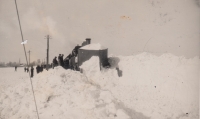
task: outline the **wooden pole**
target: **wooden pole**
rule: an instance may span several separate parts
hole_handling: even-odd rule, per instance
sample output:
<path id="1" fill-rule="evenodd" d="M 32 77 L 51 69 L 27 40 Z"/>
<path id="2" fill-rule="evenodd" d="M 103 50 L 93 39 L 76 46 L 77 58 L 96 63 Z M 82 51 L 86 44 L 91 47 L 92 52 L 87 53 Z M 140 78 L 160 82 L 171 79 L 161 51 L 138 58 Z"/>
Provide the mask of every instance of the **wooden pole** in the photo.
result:
<path id="1" fill-rule="evenodd" d="M 47 35 L 47 55 L 46 68 L 48 71 L 49 65 L 48 67 L 49 61 L 49 35 Z"/>

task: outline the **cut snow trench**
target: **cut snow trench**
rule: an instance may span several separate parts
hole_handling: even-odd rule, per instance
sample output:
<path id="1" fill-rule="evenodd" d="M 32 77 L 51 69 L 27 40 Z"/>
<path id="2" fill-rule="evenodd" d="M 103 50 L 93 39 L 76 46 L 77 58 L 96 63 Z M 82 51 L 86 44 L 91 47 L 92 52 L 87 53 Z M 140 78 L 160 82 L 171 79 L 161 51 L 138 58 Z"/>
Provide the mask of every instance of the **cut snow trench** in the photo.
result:
<path id="1" fill-rule="evenodd" d="M 97 75 L 98 77 L 100 72 L 99 69 L 100 69 L 99 64 L 99 58 L 95 56 L 93 56 L 81 66 L 79 67 L 83 69 L 83 72 L 87 78 L 90 84 L 97 87 L 96 88 L 101 91 L 97 91 L 102 93 L 100 94 L 104 95 L 104 97 L 99 99 L 102 100 L 103 100 L 104 103 L 99 105 L 96 105 L 96 107 L 104 107 L 114 105 L 115 111 L 110 113 L 110 114 L 112 114 L 107 116 L 112 116 L 117 117 L 117 115 L 119 119 L 123 118 L 124 119 L 125 119 L 125 116 L 128 119 L 149 119 L 149 118 L 145 116 L 141 113 L 135 111 L 135 110 L 128 108 L 120 101 L 116 99 L 113 95 L 111 91 L 105 89 L 101 89 L 101 86 L 97 84 L 90 80 L 96 78 Z M 104 102 L 104 100 L 108 98 L 109 96 L 109 99 Z M 95 78 L 93 77 L 95 76 Z M 100 95 L 99 93 L 98 95 Z M 99 100 L 98 98 L 97 100 Z M 123 117 L 120 117 L 121 116 Z"/>

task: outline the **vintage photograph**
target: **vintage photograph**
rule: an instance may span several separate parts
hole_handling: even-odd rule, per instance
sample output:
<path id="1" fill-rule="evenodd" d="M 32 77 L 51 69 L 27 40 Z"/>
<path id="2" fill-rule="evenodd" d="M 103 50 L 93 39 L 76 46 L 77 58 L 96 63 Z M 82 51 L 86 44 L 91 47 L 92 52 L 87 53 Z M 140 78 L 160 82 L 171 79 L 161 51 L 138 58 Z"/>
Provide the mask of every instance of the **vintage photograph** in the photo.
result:
<path id="1" fill-rule="evenodd" d="M 199 119 L 199 94 L 200 66 L 200 0 L 81 0 L 0 0 L 0 119 Z"/>

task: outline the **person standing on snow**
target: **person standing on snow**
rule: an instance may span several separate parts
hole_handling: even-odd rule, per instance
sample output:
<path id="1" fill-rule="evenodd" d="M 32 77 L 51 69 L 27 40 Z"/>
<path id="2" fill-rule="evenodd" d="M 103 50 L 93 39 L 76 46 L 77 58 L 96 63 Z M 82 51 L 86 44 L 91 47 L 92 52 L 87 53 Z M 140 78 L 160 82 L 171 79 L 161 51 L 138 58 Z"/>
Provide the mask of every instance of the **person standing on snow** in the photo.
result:
<path id="1" fill-rule="evenodd" d="M 53 68 L 57 66 L 58 64 L 58 62 L 56 58 L 57 58 L 56 56 L 53 60 Z"/>
<path id="2" fill-rule="evenodd" d="M 64 54 L 62 54 L 60 58 L 60 62 L 62 67 L 64 67 L 64 63 L 63 58 Z"/>
<path id="3" fill-rule="evenodd" d="M 37 73 L 41 72 L 40 71 L 40 67 L 41 66 L 37 65 L 36 70 Z"/>
<path id="4" fill-rule="evenodd" d="M 70 62 L 71 54 L 70 54 L 64 59 L 63 63 L 64 61 L 64 66 L 66 69 L 70 68 Z"/>
<path id="5" fill-rule="evenodd" d="M 26 72 L 26 67 L 24 67 L 24 72 Z"/>
<path id="6" fill-rule="evenodd" d="M 68 69 L 69 67 L 69 59 L 70 58 L 66 57 L 63 62 L 64 62 L 64 68 Z"/>
<path id="7" fill-rule="evenodd" d="M 34 69 L 32 65 L 31 68 L 31 77 L 33 77 Z"/>
<path id="8" fill-rule="evenodd" d="M 15 66 L 15 71 L 17 71 L 17 66 Z"/>

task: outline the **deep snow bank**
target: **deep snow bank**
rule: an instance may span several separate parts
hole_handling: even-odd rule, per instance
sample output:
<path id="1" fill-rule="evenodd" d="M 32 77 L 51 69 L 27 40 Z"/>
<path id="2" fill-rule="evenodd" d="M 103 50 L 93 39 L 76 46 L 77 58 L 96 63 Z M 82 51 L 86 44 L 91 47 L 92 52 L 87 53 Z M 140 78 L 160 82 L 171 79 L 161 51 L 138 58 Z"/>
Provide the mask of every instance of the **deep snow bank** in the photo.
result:
<path id="1" fill-rule="evenodd" d="M 112 61 L 120 62 L 116 65 L 123 71 L 123 77 L 119 79 L 119 88 L 118 86 L 113 90 L 119 98 L 123 100 L 131 108 L 133 108 L 140 112 L 142 112 L 146 115 L 155 119 L 158 118 L 198 118 L 199 102 L 199 71 L 200 63 L 198 57 L 191 59 L 186 59 L 183 57 L 179 57 L 169 54 L 165 54 L 159 57 L 152 55 L 148 53 L 143 53 L 136 56 L 121 57 L 117 58 L 114 57 Z M 123 94 L 128 91 L 130 93 Z"/>
<path id="2" fill-rule="evenodd" d="M 186 59 L 182 57 L 178 57 L 168 54 L 163 55 L 159 57 L 147 53 L 143 53 L 135 56 L 117 57 L 113 56 L 110 58 L 111 68 L 99 71 L 98 57 L 93 57 L 82 65 L 84 69 L 83 74 L 69 70 L 65 70 L 60 67 L 55 68 L 37 75 L 33 79 L 34 88 L 40 117 L 42 119 L 62 119 L 66 118 L 73 119 L 99 119 L 97 118 L 106 119 L 150 119 L 148 118 L 157 119 L 179 118 L 194 119 L 198 119 L 199 115 L 198 113 L 199 85 L 199 68 L 200 64 L 198 58 Z M 13 119 L 24 118 L 29 119 L 36 118 L 36 115 L 29 80 L 28 80 L 20 84 L 9 88 L 0 95 L 0 117 L 3 119 Z M 117 66 L 122 72 L 122 77 L 118 77 L 116 69 Z"/>
<path id="3" fill-rule="evenodd" d="M 69 70 L 65 70 L 60 67 L 57 67 L 53 70 L 45 71 L 38 75 L 33 78 L 35 93 L 39 112 L 40 118 L 45 119 L 62 119 L 66 118 L 73 119 L 81 119 L 85 118 L 90 119 L 95 119 L 102 118 L 107 119 L 114 118 L 115 114 L 110 111 L 115 107 L 111 101 L 115 99 L 114 98 L 109 91 L 105 91 L 100 88 L 99 85 L 90 82 L 86 76 L 77 72 Z M 29 81 L 27 81 L 16 86 L 8 88 L 6 91 L 1 94 L 0 99 L 0 117 L 3 119 L 17 119 L 21 118 L 26 119 L 30 119 L 37 118 L 36 115 L 32 94 Z M 124 113 L 123 108 L 119 108 L 117 112 L 118 116 L 117 118 L 120 119 L 128 116 Z"/>
<path id="4" fill-rule="evenodd" d="M 104 69 L 101 73 L 102 75 L 91 73 L 92 68 L 88 67 L 97 67 L 99 64 L 95 62 L 94 58 L 91 58 L 90 65 L 86 65 L 86 71 L 88 71 L 86 74 L 88 78 L 105 89 L 111 91 L 114 96 L 119 100 L 123 102 L 127 107 L 131 109 L 135 109 L 136 111 L 141 112 L 145 115 L 154 119 L 161 118 L 199 118 L 198 110 L 199 112 L 199 80 L 200 62 L 198 57 L 191 59 L 187 59 L 183 57 L 178 57 L 171 54 L 165 54 L 161 56 L 155 56 L 148 53 L 143 53 L 135 56 L 122 56 L 118 57 L 112 56 L 110 59 L 111 69 Z M 122 72 L 122 77 L 118 77 L 115 68 L 118 67 Z M 97 70 L 98 73 L 98 68 L 94 68 Z M 87 69 L 90 69 L 89 72 Z"/>

